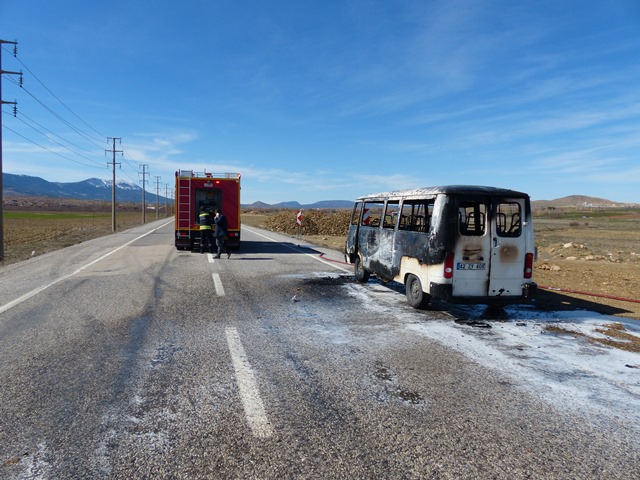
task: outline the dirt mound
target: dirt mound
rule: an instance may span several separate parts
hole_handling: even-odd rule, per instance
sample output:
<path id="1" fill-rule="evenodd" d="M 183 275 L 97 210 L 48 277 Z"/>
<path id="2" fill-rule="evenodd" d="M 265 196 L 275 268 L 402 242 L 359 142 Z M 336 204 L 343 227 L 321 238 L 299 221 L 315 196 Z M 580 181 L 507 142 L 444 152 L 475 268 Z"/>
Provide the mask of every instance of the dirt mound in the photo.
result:
<path id="1" fill-rule="evenodd" d="M 301 234 L 306 235 L 346 236 L 351 215 L 351 211 L 340 211 L 311 210 L 302 212 L 302 219 Z M 297 210 L 286 210 L 274 214 L 268 217 L 264 223 L 266 229 L 277 232 L 281 232 L 293 235 L 298 234 L 298 226 L 296 223 L 296 218 Z"/>

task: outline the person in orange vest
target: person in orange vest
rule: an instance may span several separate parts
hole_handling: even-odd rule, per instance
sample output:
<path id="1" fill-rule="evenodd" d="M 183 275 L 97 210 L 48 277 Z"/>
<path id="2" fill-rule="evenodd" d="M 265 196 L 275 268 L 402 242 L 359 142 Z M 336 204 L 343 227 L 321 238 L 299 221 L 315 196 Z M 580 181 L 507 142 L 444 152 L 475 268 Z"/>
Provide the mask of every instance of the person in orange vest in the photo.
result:
<path id="1" fill-rule="evenodd" d="M 212 222 L 210 213 L 205 207 L 201 207 L 201 210 L 199 215 L 200 235 L 200 253 L 204 253 L 205 245 L 209 252 L 213 253 L 213 245 L 212 226 Z"/>

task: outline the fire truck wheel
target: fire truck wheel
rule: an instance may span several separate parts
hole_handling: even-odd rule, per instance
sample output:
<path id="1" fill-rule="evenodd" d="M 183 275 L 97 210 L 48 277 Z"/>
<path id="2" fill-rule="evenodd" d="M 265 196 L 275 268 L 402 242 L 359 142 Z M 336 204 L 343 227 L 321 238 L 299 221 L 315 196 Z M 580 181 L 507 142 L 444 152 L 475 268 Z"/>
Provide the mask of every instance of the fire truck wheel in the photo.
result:
<path id="1" fill-rule="evenodd" d="M 423 309 L 428 305 L 429 301 L 429 295 L 423 292 L 422 286 L 420 281 L 418 277 L 410 273 L 407 277 L 405 287 L 406 285 L 406 296 L 409 304 L 414 308 L 419 309 Z"/>
<path id="2" fill-rule="evenodd" d="M 363 267 L 360 256 L 358 256 L 355 261 L 354 268 L 355 280 L 361 283 L 366 283 L 369 279 L 370 273 Z"/>

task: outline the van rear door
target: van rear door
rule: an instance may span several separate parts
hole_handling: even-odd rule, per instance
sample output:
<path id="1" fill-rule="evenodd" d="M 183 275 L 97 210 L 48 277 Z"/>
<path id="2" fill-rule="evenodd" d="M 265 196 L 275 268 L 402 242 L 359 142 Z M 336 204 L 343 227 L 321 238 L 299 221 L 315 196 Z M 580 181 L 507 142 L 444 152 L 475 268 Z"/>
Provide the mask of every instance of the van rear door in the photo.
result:
<path id="1" fill-rule="evenodd" d="M 489 219 L 490 201 L 484 197 L 459 197 L 457 201 L 457 230 L 454 249 L 452 296 L 457 297 L 483 297 L 488 295 L 491 254 L 491 237 L 489 233 L 490 225 Z"/>
<path id="2" fill-rule="evenodd" d="M 462 297 L 486 296 L 491 297 L 510 297 L 522 295 L 524 261 L 526 252 L 523 228 L 523 221 L 525 214 L 525 198 L 487 197 L 466 197 L 458 199 L 458 231 L 454 251 L 454 267 L 452 291 L 453 296 Z"/>
<path id="3" fill-rule="evenodd" d="M 500 198 L 494 200 L 492 207 L 491 226 L 491 257 L 490 276 L 488 296 L 518 296 L 522 295 L 524 268 L 526 249 L 526 243 L 523 228 L 525 216 L 525 198 Z"/>

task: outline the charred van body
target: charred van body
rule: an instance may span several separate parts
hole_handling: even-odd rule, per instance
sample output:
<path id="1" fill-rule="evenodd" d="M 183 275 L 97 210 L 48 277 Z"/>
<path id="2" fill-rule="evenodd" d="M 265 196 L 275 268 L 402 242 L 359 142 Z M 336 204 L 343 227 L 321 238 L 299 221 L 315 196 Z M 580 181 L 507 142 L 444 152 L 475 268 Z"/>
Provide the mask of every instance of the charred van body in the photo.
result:
<path id="1" fill-rule="evenodd" d="M 394 280 L 405 284 L 408 302 L 416 308 L 425 306 L 432 297 L 451 302 L 467 302 L 501 304 L 529 299 L 535 294 L 536 286 L 532 279 L 534 255 L 535 251 L 530 197 L 525 193 L 500 188 L 476 186 L 444 186 L 388 192 L 360 197 L 355 202 L 346 243 L 346 253 L 350 261 L 355 264 L 355 273 L 357 281 L 367 281 L 371 273 L 386 281 Z"/>

